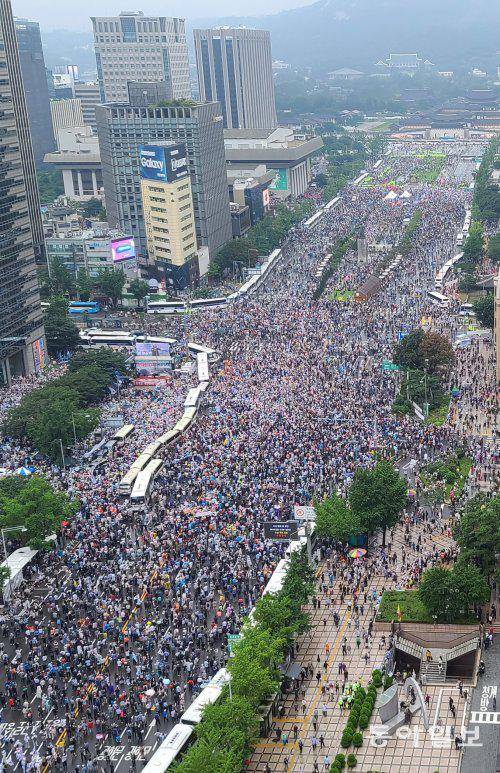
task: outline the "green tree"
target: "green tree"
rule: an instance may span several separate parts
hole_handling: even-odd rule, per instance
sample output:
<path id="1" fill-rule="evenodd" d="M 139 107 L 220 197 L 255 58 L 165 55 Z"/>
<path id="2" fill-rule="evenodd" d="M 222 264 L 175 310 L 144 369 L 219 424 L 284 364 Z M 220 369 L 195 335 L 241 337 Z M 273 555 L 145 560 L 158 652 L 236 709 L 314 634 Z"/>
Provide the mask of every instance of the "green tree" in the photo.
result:
<path id="1" fill-rule="evenodd" d="M 423 573 L 419 591 L 419 595 L 428 612 L 439 621 L 452 622 L 468 614 L 472 604 L 485 603 L 490 595 L 490 589 L 477 567 L 463 564 L 453 566 L 452 571 L 438 566 L 430 568 Z"/>
<path id="2" fill-rule="evenodd" d="M 29 436 L 29 427 L 35 423 L 40 415 L 49 414 L 53 405 L 63 403 L 71 414 L 75 412 L 79 406 L 78 394 L 72 389 L 58 385 L 57 380 L 52 384 L 50 383 L 26 395 L 17 406 L 8 411 L 2 429 L 5 435 L 21 439 Z"/>
<path id="3" fill-rule="evenodd" d="M 77 282 L 76 286 L 78 295 L 80 301 L 85 302 L 89 301 L 91 296 L 94 284 L 92 279 L 88 273 L 85 268 L 80 268 L 77 273 Z"/>
<path id="4" fill-rule="evenodd" d="M 121 299 L 123 294 L 123 290 L 126 279 L 123 269 L 116 270 L 113 268 L 106 268 L 99 271 L 98 276 L 96 280 L 96 284 L 104 295 L 110 298 L 114 308 Z"/>
<path id="5" fill-rule="evenodd" d="M 424 365 L 427 359 L 427 369 L 429 374 L 434 374 L 441 368 L 448 368 L 453 364 L 455 356 L 451 343 L 445 336 L 435 332 L 425 332 L 420 348 L 420 352 Z"/>
<path id="6" fill-rule="evenodd" d="M 283 642 L 274 640 L 269 631 L 247 625 L 244 629 L 243 639 L 234 646 L 235 657 L 229 659 L 227 667 L 231 674 L 232 680 L 232 687 L 235 693 L 246 698 L 255 709 L 268 697 L 276 691 L 280 682 L 277 666 L 282 660 L 284 653 Z"/>
<path id="7" fill-rule="evenodd" d="M 475 604 L 482 604 L 487 602 L 490 597 L 490 589 L 485 579 L 482 575 L 479 569 L 475 566 L 460 562 L 454 565 L 452 572 L 452 576 L 454 592 L 459 596 L 462 607 L 462 611 L 466 612 Z"/>
<path id="8" fill-rule="evenodd" d="M 28 479 L 20 491 L 13 497 L 7 497 L 0 494 L 0 523 L 2 527 L 16 526 L 25 528 L 26 532 L 24 536 L 28 544 L 35 549 L 51 547 L 45 541 L 46 537 L 59 531 L 62 521 L 71 519 L 77 508 L 76 502 L 71 502 L 64 492 L 56 492 L 45 479 L 34 475 Z"/>
<path id="9" fill-rule="evenodd" d="M 500 495 L 490 498 L 483 495 L 477 495 L 466 503 L 465 507 L 454 533 L 455 538 L 460 549 L 460 562 L 480 568 L 484 576 L 488 577 L 493 574 L 496 564 L 496 557 L 500 552 Z"/>
<path id="10" fill-rule="evenodd" d="M 76 289 L 76 285 L 74 276 L 64 263 L 61 257 L 55 256 L 50 258 L 48 262 L 49 268 L 49 272 L 47 280 L 48 289 L 50 296 L 57 295 L 74 295 Z"/>
<path id="11" fill-rule="evenodd" d="M 216 704 L 206 706 L 203 712 L 203 720 L 197 731 L 197 738 L 209 740 L 208 732 L 210 733 L 212 744 L 224 749 L 233 749 L 242 761 L 249 754 L 257 737 L 258 721 L 254 710 L 250 702 L 238 695 L 234 695 L 232 700 L 227 700 L 227 695 L 224 695 L 224 699 Z"/>
<path id="12" fill-rule="evenodd" d="M 484 233 L 482 225 L 477 222 L 471 225 L 468 235 L 463 246 L 463 260 L 474 265 L 478 264 L 482 259 L 484 252 Z"/>
<path id="13" fill-rule="evenodd" d="M 41 204 L 52 204 L 57 197 L 64 195 L 64 188 L 61 170 L 48 168 L 50 169 L 41 169 L 37 170 L 37 180 Z"/>
<path id="14" fill-rule="evenodd" d="M 328 176 L 322 173 L 318 173 L 314 179 L 314 182 L 321 188 L 325 188 L 328 184 Z"/>
<path id="15" fill-rule="evenodd" d="M 424 331 L 420 328 L 413 330 L 407 335 L 395 346 L 393 356 L 393 361 L 402 368 L 406 370 L 422 370 L 423 360 L 421 353 L 421 348 L 424 337 Z"/>
<path id="16" fill-rule="evenodd" d="M 500 263 L 500 233 L 494 235 L 489 237 L 488 242 L 488 247 L 487 252 L 490 259 L 495 263 Z"/>
<path id="17" fill-rule="evenodd" d="M 77 439 L 84 439 L 99 423 L 100 410 L 88 408 L 84 411 L 74 407 L 78 402 L 78 396 L 75 400 L 61 400 L 52 403 L 50 411 L 46 411 L 30 421 L 27 427 L 27 434 L 29 439 L 38 451 L 54 460 L 62 461 L 61 446 L 68 447 L 73 444 L 75 432 Z"/>
<path id="18" fill-rule="evenodd" d="M 316 503 L 315 507 L 317 515 L 316 520 L 316 532 L 319 537 L 335 540 L 347 541 L 350 536 L 359 534 L 360 530 L 359 520 L 353 512 L 349 508 L 347 503 L 338 493 L 334 492 L 331 497 L 325 499 L 320 503 Z"/>
<path id="19" fill-rule="evenodd" d="M 481 325 L 485 327 L 493 328 L 494 322 L 494 297 L 493 293 L 487 293 L 486 295 L 479 298 L 474 301 L 474 311 Z"/>
<path id="20" fill-rule="evenodd" d="M 122 375 L 126 375 L 128 371 L 128 367 L 126 357 L 120 352 L 101 348 L 101 349 L 81 351 L 77 352 L 72 358 L 69 364 L 69 372 L 75 372 L 90 367 L 96 367 L 107 372 L 112 377 L 116 371 Z"/>
<path id="21" fill-rule="evenodd" d="M 423 573 L 421 583 L 419 589 L 419 595 L 423 603 L 430 615 L 435 616 L 437 620 L 443 620 L 450 621 L 456 618 L 459 613 L 459 606 L 457 603 L 457 599 L 453 598 L 452 589 L 451 572 L 443 567 L 438 566 L 428 569 Z"/>
<path id="22" fill-rule="evenodd" d="M 206 735 L 191 747 L 183 757 L 181 762 L 173 768 L 174 773 L 207 773 L 241 773 L 242 767 L 242 760 L 238 759 L 237 753 L 231 749 L 222 749 L 217 746 L 217 737 L 211 733 Z"/>
<path id="23" fill-rule="evenodd" d="M 148 295 L 149 291 L 149 287 L 146 281 L 136 278 L 130 282 L 129 289 L 130 294 L 136 299 L 137 304 L 138 308 L 143 299 Z"/>
<path id="24" fill-rule="evenodd" d="M 448 339 L 439 333 L 431 332 L 425 332 L 420 328 L 412 331 L 401 340 L 394 348 L 393 361 L 405 370 L 414 370 L 423 371 L 427 362 L 427 370 L 429 374 L 434 374 L 441 368 L 450 366 L 454 360 L 454 352 Z"/>
<path id="25" fill-rule="evenodd" d="M 68 318 L 45 314 L 44 324 L 48 353 L 52 356 L 69 351 L 73 351 L 78 348 L 81 342 L 78 328 L 72 320 Z"/>
<path id="26" fill-rule="evenodd" d="M 106 219 L 101 216 L 105 211 L 102 204 L 101 200 L 96 198 L 92 198 L 83 203 L 83 214 L 85 218 L 92 219 L 98 218 L 99 219 Z"/>
<path id="27" fill-rule="evenodd" d="M 280 640 L 285 648 L 290 646 L 296 634 L 301 634 L 309 629 L 309 615 L 301 610 L 300 605 L 285 594 L 266 594 L 257 601 L 254 613 L 254 620 L 265 630 L 269 631 L 272 636 Z"/>
<path id="28" fill-rule="evenodd" d="M 11 576 L 11 572 L 8 566 L 0 566 L 0 588 L 2 588 L 5 583 L 9 578 Z"/>
<path id="29" fill-rule="evenodd" d="M 83 406 L 88 406 L 99 402 L 106 396 L 108 388 L 111 382 L 111 376 L 107 370 L 101 368 L 96 365 L 90 365 L 64 375 L 59 381 L 60 384 L 76 391 L 79 397 L 79 404 Z"/>
<path id="30" fill-rule="evenodd" d="M 357 468 L 349 492 L 349 501 L 351 510 L 359 520 L 361 531 L 372 533 L 380 527 L 383 531 L 383 543 L 385 547 L 386 529 L 395 525 L 407 501 L 407 483 L 390 462 L 386 461 L 379 461 L 372 469 Z"/>

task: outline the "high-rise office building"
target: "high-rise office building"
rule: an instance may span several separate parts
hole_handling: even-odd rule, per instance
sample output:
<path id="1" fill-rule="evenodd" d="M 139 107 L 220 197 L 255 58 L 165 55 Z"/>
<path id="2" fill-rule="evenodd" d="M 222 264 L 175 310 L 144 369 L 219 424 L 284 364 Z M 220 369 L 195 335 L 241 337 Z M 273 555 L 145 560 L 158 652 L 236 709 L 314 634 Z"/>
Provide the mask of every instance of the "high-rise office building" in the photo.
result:
<path id="1" fill-rule="evenodd" d="M 84 128 L 84 119 L 81 99 L 70 98 L 72 99 L 64 99 L 52 100 L 50 104 L 52 124 L 57 148 L 60 149 L 60 139 L 59 134 L 60 130 L 77 127 Z"/>
<path id="2" fill-rule="evenodd" d="M 45 362 L 45 344 L 42 315 L 35 262 L 35 240 L 39 249 L 43 243 L 43 234 L 25 97 L 23 89 L 17 41 L 10 0 L 0 0 L 0 102 L 2 106 L 0 113 L 0 315 L 0 384 L 9 383 L 12 378 L 42 368 Z"/>
<path id="3" fill-rule="evenodd" d="M 97 70 L 102 102 L 124 102 L 128 99 L 127 81 L 139 81 L 146 82 L 165 81 L 170 85 L 171 99 L 190 98 L 189 62 L 184 20 L 177 18 L 144 16 L 142 11 L 123 12 L 117 17 L 92 17 Z"/>
<path id="4" fill-rule="evenodd" d="M 186 148 L 183 143 L 159 143 L 155 145 L 147 145 L 139 147 L 139 163 L 141 179 L 141 193 L 147 240 L 148 260 L 164 270 L 165 274 L 175 289 L 181 289 L 197 283 L 199 276 L 196 230 L 191 185 Z"/>
<path id="5" fill-rule="evenodd" d="M 139 146 L 168 141 L 184 143 L 186 147 L 192 190 L 198 246 L 207 246 L 212 254 L 232 236 L 227 182 L 222 120 L 218 103 L 193 104 L 184 106 L 171 106 L 101 105 L 96 107 L 96 114 L 107 216 L 110 226 L 132 234 L 138 247 L 145 255 L 147 242 L 141 199 L 139 156 Z"/>
<path id="6" fill-rule="evenodd" d="M 84 124 L 91 127 L 96 132 L 95 113 L 95 107 L 101 102 L 99 85 L 96 83 L 91 83 L 75 81 L 73 87 L 74 98 L 80 100 Z"/>
<path id="7" fill-rule="evenodd" d="M 43 162 L 44 155 L 54 149 L 54 139 L 51 120 L 49 101 L 49 94 L 39 24 L 35 22 L 22 19 L 15 19 L 15 26 L 18 44 L 20 64 L 27 108 L 34 157 L 36 165 L 40 166 Z"/>
<path id="8" fill-rule="evenodd" d="M 194 30 L 194 37 L 200 96 L 202 101 L 219 101 L 221 105 L 225 128 L 240 129 L 261 129 L 274 128 L 277 124 L 273 78 L 270 33 L 264 30 L 222 27 L 213 29 Z"/>

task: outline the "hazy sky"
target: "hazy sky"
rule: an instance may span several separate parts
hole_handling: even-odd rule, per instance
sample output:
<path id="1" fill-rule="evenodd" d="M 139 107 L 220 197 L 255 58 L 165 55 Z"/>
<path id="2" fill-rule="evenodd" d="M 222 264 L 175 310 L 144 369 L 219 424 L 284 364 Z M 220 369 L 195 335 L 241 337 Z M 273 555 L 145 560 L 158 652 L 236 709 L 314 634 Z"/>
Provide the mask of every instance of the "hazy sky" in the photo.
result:
<path id="1" fill-rule="evenodd" d="M 62 28 L 77 30 L 90 30 L 89 16 L 118 14 L 121 10 L 141 9 L 146 14 L 179 16 L 193 19 L 197 18 L 236 15 L 255 15 L 273 13 L 285 9 L 308 4 L 314 0 L 217 0 L 210 2 L 203 0 L 172 0 L 168 2 L 163 0 L 11 0 L 15 16 L 28 18 L 40 22 L 42 28 L 48 30 Z"/>

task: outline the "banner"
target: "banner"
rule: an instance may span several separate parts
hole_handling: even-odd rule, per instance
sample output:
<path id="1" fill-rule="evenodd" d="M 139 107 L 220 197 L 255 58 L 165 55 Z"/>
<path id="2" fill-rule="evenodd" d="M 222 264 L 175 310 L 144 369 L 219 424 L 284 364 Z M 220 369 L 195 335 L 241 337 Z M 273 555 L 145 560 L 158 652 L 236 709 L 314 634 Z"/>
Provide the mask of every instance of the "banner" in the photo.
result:
<path id="1" fill-rule="evenodd" d="M 268 522 L 264 522 L 264 534 L 265 538 L 270 540 L 287 542 L 298 539 L 298 521 L 286 521 L 282 522 L 276 521 L 270 521 Z"/>

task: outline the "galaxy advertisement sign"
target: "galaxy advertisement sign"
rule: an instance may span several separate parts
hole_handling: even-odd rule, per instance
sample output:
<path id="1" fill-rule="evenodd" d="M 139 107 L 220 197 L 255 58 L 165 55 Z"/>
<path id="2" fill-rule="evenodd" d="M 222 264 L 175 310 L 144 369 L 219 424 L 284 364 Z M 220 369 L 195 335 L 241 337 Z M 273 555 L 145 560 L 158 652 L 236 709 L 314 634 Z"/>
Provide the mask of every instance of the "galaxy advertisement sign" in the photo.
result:
<path id="1" fill-rule="evenodd" d="M 188 176 L 189 172 L 186 148 L 184 144 L 179 143 L 166 146 L 152 145 L 139 146 L 139 166 L 141 178 L 147 180 L 170 183 Z"/>

